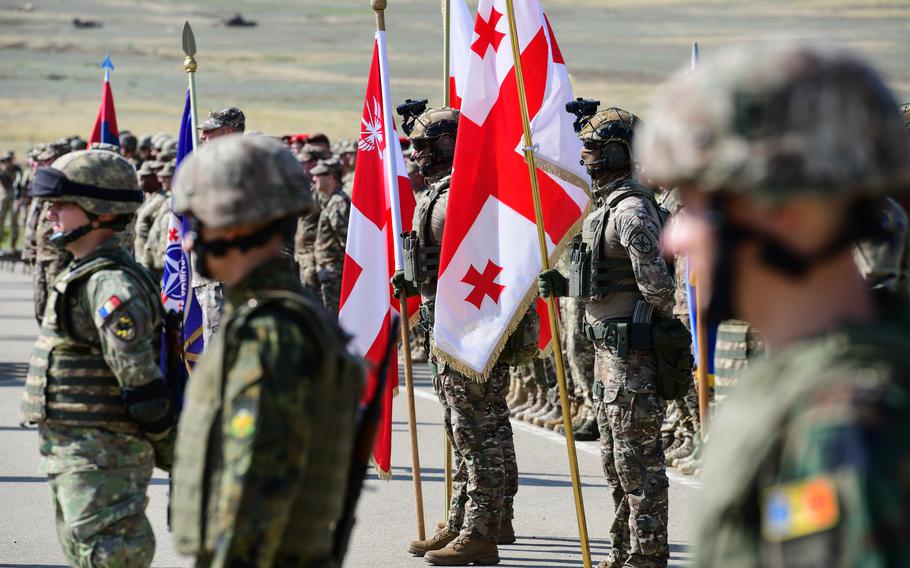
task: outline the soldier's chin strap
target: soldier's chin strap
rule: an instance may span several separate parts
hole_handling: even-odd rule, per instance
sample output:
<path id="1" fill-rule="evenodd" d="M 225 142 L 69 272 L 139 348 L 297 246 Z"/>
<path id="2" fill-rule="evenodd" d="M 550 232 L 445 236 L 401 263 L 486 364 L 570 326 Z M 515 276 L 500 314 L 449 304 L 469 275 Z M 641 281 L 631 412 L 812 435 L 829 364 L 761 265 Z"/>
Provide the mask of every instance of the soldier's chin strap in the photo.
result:
<path id="1" fill-rule="evenodd" d="M 714 260 L 713 287 L 706 315 L 709 323 L 716 325 L 723 321 L 737 317 L 733 301 L 737 271 L 735 252 L 741 244 L 751 241 L 758 243 L 760 258 L 765 265 L 794 280 L 801 280 L 814 268 L 829 261 L 855 245 L 858 240 L 869 238 L 881 238 L 883 234 L 876 201 L 867 199 L 857 201 L 850 208 L 851 218 L 837 236 L 816 251 L 809 253 L 800 253 L 782 243 L 776 237 L 753 228 L 729 222 L 725 213 L 725 202 L 722 196 L 713 196 L 709 211 L 712 224 L 717 235 L 718 251 Z"/>
<path id="2" fill-rule="evenodd" d="M 296 229 L 296 220 L 291 217 L 280 218 L 251 233 L 231 239 L 218 239 L 204 240 L 201 235 L 201 224 L 196 218 L 187 215 L 187 232 L 193 236 L 193 251 L 196 256 L 195 269 L 204 278 L 213 279 L 204 260 L 208 254 L 217 257 L 225 256 L 231 249 L 236 249 L 242 252 L 267 244 L 276 234 L 286 234 Z"/>
<path id="3" fill-rule="evenodd" d="M 67 245 L 76 241 L 94 230 L 106 228 L 114 230 L 116 232 L 123 231 L 127 226 L 132 218 L 132 215 L 120 215 L 111 220 L 103 221 L 99 220 L 99 216 L 86 211 L 85 213 L 89 220 L 89 222 L 73 230 L 64 232 L 62 231 L 56 232 L 51 235 L 48 242 L 53 246 L 59 249 L 63 249 Z"/>

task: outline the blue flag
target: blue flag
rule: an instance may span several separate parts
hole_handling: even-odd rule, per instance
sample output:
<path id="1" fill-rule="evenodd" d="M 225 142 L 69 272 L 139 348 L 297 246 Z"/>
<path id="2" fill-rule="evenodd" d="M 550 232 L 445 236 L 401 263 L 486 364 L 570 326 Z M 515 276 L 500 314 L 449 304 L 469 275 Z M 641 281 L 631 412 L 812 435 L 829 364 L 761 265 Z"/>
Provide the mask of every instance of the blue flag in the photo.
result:
<path id="1" fill-rule="evenodd" d="M 693 339 L 693 348 L 696 364 L 698 360 L 699 348 L 697 334 L 697 306 L 695 288 L 689 270 L 688 258 L 686 258 L 686 289 L 689 312 L 690 323 Z M 707 328 L 707 347 L 708 374 L 713 377 L 715 370 L 715 365 L 714 361 L 717 336 L 717 327 L 710 324 Z"/>
<path id="2" fill-rule="evenodd" d="M 179 337 L 182 343 L 180 349 L 186 370 L 191 370 L 205 346 L 202 336 L 202 311 L 192 292 L 191 285 L 191 268 L 188 255 L 183 251 L 182 244 L 186 228 L 184 215 L 175 214 L 172 209 L 168 226 L 167 243 L 161 289 L 161 298 L 166 312 L 172 315 L 166 320 L 165 331 L 165 341 L 169 334 Z M 187 91 L 186 99 L 180 126 L 176 162 L 176 167 L 193 151 L 194 135 L 192 123 L 190 97 Z M 162 366 L 167 376 L 166 361 L 162 356 Z M 179 326 L 179 329 L 169 329 L 168 326 Z M 177 387 L 177 391 L 182 393 L 182 388 Z"/>

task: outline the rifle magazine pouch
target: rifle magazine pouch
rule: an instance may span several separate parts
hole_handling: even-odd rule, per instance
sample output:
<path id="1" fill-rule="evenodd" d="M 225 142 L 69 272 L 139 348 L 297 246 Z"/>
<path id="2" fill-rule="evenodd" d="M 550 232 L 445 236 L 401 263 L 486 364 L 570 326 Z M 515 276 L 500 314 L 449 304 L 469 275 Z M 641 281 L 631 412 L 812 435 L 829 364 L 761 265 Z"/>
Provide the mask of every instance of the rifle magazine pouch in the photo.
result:
<path id="1" fill-rule="evenodd" d="M 418 276 L 420 272 L 419 259 L 419 242 L 416 231 L 402 234 L 403 260 L 403 266 L 405 278 L 408 282 L 419 283 Z"/>
<path id="2" fill-rule="evenodd" d="M 634 350 L 642 351 L 651 349 L 652 345 L 653 307 L 643 300 L 638 300 L 635 305 L 629 327 L 629 347 Z"/>
<path id="3" fill-rule="evenodd" d="M 684 324 L 675 318 L 661 321 L 653 325 L 653 344 L 657 366 L 656 390 L 660 396 L 667 400 L 676 400 L 685 395 L 693 381 L 692 372 L 694 361 L 691 349 L 692 343 L 691 334 Z"/>
<path id="4" fill-rule="evenodd" d="M 570 266 L 568 274 L 568 279 L 567 296 L 572 297 L 590 297 L 591 266 L 590 261 L 591 256 L 587 249 L 587 245 L 582 242 L 572 242 L 570 250 Z"/>

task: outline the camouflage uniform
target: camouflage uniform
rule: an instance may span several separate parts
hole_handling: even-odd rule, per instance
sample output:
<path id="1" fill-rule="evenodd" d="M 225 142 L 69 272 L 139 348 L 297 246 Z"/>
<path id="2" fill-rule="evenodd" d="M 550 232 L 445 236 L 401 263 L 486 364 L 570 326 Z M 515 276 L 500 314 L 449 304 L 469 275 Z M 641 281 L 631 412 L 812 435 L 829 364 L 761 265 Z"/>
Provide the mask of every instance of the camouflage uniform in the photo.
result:
<path id="1" fill-rule="evenodd" d="M 75 566 L 150 566 L 156 541 L 144 512 L 147 501 L 146 492 L 155 463 L 168 469 L 172 455 L 171 428 L 175 417 L 159 366 L 158 340 L 161 309 L 157 286 L 121 246 L 121 239 L 115 235 L 89 254 L 72 262 L 55 281 L 45 312 L 40 335 L 33 352 L 22 401 L 23 421 L 39 424 L 42 471 L 48 475 L 56 513 L 58 535 L 68 561 Z M 56 161 L 53 167 L 77 183 L 128 194 L 132 179 L 135 198 L 141 197 L 128 161 L 105 151 L 74 152 Z M 65 187 L 58 195 L 44 195 L 42 199 L 70 201 L 93 213 L 128 214 L 139 202 L 127 202 L 67 195 Z"/>
<path id="2" fill-rule="evenodd" d="M 150 212 L 149 217 L 153 219 L 150 226 L 146 241 L 141 252 L 138 248 L 135 252 L 137 261 L 148 268 L 160 282 L 163 275 L 165 254 L 168 241 L 168 232 L 171 213 L 171 192 L 166 192 L 161 201 L 157 210 Z"/>
<path id="3" fill-rule="evenodd" d="M 896 111 L 896 103 L 878 73 L 856 55 L 834 47 L 785 43 L 722 54 L 693 74 L 679 75 L 661 88 L 651 110 L 652 126 L 639 138 L 643 167 L 657 183 L 685 186 L 712 204 L 689 226 L 714 245 L 703 257 L 717 267 L 709 309 L 715 318 L 740 314 L 744 307 L 722 301 L 726 297 L 739 297 L 743 288 L 729 279 L 739 267 L 778 272 L 789 298 L 811 295 L 814 289 L 834 287 L 844 301 L 811 322 L 796 339 L 781 335 L 768 360 L 750 367 L 719 413 L 706 451 L 703 493 L 696 531 L 696 566 L 782 567 L 787 566 L 902 566 L 910 564 L 910 469 L 910 398 L 908 346 L 910 322 L 907 306 L 851 286 L 858 273 L 845 264 L 859 228 L 869 228 L 877 198 L 910 187 L 910 141 Z M 871 215 L 862 224 L 843 221 L 827 246 L 836 256 L 796 257 L 806 278 L 787 280 L 795 265 L 780 260 L 783 254 L 746 257 L 716 244 L 755 228 L 748 220 L 728 214 L 782 209 L 807 196 L 839 201 L 802 200 L 815 216 L 833 203 L 839 210 Z M 739 298 L 738 302 L 758 312 L 777 298 Z M 744 242 L 753 247 L 768 247 L 767 237 L 756 231 Z M 817 282 L 823 262 L 837 282 Z M 781 241 L 776 246 L 793 255 L 791 242 Z M 862 310 L 860 317 L 849 312 L 856 305 Z"/>
<path id="4" fill-rule="evenodd" d="M 899 203 L 890 198 L 883 198 L 881 205 L 883 239 L 866 239 L 856 244 L 854 257 L 858 267 L 873 289 L 881 289 L 890 292 L 897 292 L 903 267 L 902 262 L 907 256 L 906 249 L 910 232 L 910 224 L 907 213 Z"/>
<path id="5" fill-rule="evenodd" d="M 290 261 L 277 255 L 251 271 L 227 291 L 223 328 L 202 357 L 189 384 L 177 445 L 174 473 L 172 518 L 177 549 L 195 556 L 196 566 L 337 566 L 331 554 L 336 523 L 341 516 L 355 433 L 355 415 L 364 377 L 362 364 L 346 352 L 344 335 L 302 291 Z M 293 218 L 312 204 L 301 169 L 289 151 L 277 141 L 264 138 L 229 137 L 205 146 L 184 163 L 175 181 L 175 202 L 177 209 L 213 229 Z M 236 160 L 238 155 L 250 156 L 250 161 Z"/>
<path id="6" fill-rule="evenodd" d="M 323 195 L 313 191 L 314 203 L 313 210 L 301 216 L 298 221 L 294 247 L 294 256 L 299 266 L 301 283 L 317 297 L 321 297 L 314 247 L 316 238 L 319 219 L 325 199 Z"/>
<path id="7" fill-rule="evenodd" d="M 72 254 L 64 249 L 53 246 L 48 240 L 54 232 L 53 223 L 48 217 L 50 203 L 39 201 L 39 210 L 35 235 L 35 263 L 32 270 L 35 304 L 35 313 L 38 323 L 42 322 L 48 297 L 48 289 L 60 273 L 69 263 L 72 259 Z"/>
<path id="8" fill-rule="evenodd" d="M 151 229 L 156 219 L 157 214 L 166 200 L 165 191 L 156 191 L 145 196 L 145 200 L 136 213 L 135 231 L 135 235 L 133 243 L 133 249 L 136 259 L 145 266 L 150 267 L 144 253 Z"/>
<path id="9" fill-rule="evenodd" d="M 4 235 L 7 219 L 9 220 L 10 232 L 10 244 L 12 249 L 15 249 L 15 245 L 18 240 L 19 228 L 17 220 L 17 216 L 14 210 L 16 198 L 16 184 L 18 176 L 17 166 L 11 162 L 7 164 L 0 164 L 0 239 Z M 9 155 L 8 160 L 13 159 Z"/>
<path id="10" fill-rule="evenodd" d="M 341 293 L 341 281 L 351 203 L 347 194 L 339 187 L 333 194 L 327 197 L 325 204 L 320 213 L 313 248 L 322 301 L 328 313 L 337 318 Z"/>

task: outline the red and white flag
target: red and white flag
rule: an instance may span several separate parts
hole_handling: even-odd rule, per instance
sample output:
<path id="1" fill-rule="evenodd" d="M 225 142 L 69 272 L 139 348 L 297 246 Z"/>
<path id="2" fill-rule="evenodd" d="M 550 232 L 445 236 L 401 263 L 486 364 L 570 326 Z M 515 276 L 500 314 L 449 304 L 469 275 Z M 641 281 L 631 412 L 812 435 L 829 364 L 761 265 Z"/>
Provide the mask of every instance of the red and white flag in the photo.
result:
<path id="1" fill-rule="evenodd" d="M 474 21 L 465 0 L 449 0 L 449 83 L 450 107 L 460 110 L 467 74 L 470 48 L 473 37 L 472 28 Z"/>
<path id="2" fill-rule="evenodd" d="M 340 301 L 339 324 L 353 336 L 352 349 L 364 357 L 371 367 L 364 398 L 372 398 L 376 385 L 376 367 L 382 360 L 391 339 L 391 317 L 398 312 L 399 303 L 391 288 L 390 279 L 396 267 L 401 269 L 400 233 L 410 230 L 415 202 L 403 160 L 403 156 L 391 112 L 385 37 L 384 32 L 376 32 L 373 57 L 365 96 L 356 164 Z M 375 464 L 381 477 L 391 477 L 391 425 L 392 397 L 398 383 L 397 357 L 392 357 L 382 398 L 382 413 L 373 452 Z M 419 298 L 414 298 L 409 313 L 414 314 L 419 304 Z"/>
<path id="3" fill-rule="evenodd" d="M 481 0 L 476 18 L 461 109 L 448 208 L 441 253 L 434 328 L 437 354 L 466 374 L 482 380 L 487 377 L 509 335 L 536 296 L 536 277 L 542 268 L 528 168 L 523 155 L 523 129 L 505 0 Z M 546 243 L 551 264 L 579 227 L 589 206 L 590 179 L 579 161 L 581 144 L 572 126 L 573 118 L 564 108 L 573 97 L 568 72 L 552 30 L 537 0 L 515 2 L 517 35 L 537 164 Z"/>

